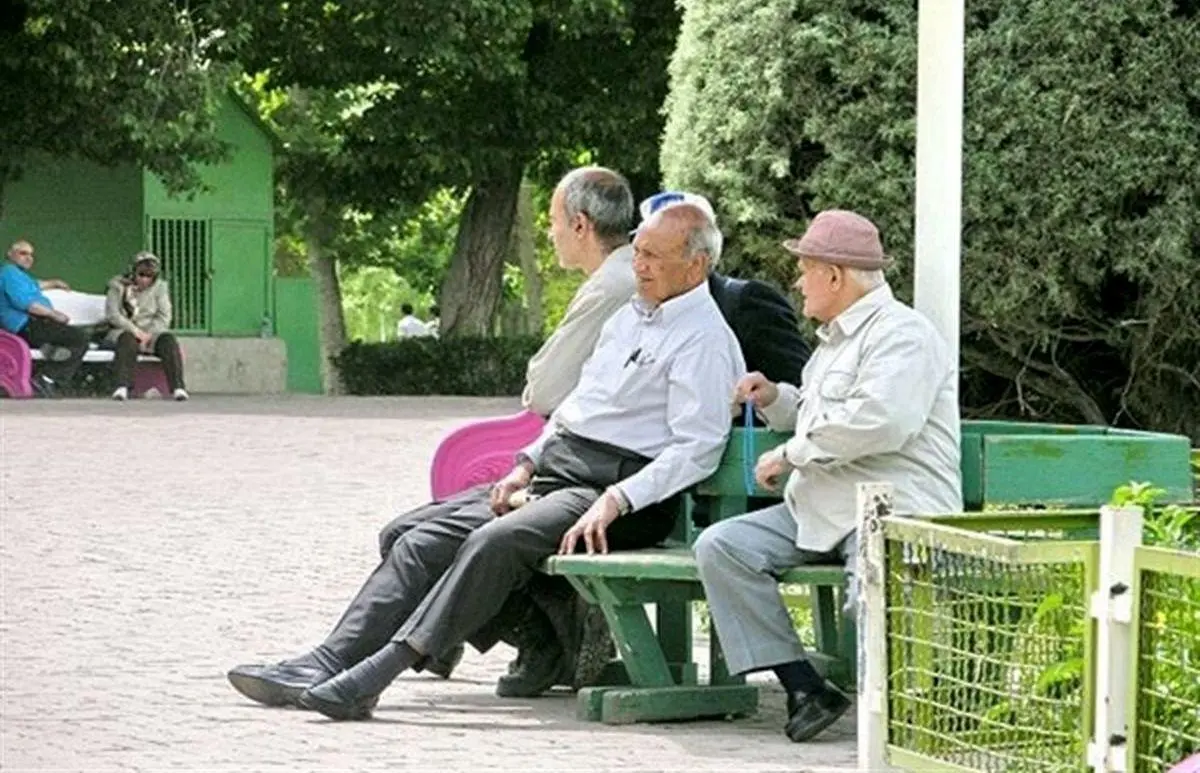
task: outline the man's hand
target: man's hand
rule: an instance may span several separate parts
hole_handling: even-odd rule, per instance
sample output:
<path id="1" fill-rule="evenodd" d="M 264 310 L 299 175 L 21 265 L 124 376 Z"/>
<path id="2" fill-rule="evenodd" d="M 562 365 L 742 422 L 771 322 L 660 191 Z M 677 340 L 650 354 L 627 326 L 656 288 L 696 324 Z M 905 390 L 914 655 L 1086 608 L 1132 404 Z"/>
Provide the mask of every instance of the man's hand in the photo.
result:
<path id="1" fill-rule="evenodd" d="M 735 400 L 738 405 L 749 402 L 759 408 L 766 408 L 778 399 L 779 391 L 776 385 L 759 372 L 754 372 L 742 377 L 737 384 L 735 390 Z"/>
<path id="2" fill-rule="evenodd" d="M 599 497 L 582 517 L 565 533 L 560 543 L 559 553 L 566 555 L 574 552 L 578 540 L 582 537 L 588 554 L 606 554 L 608 550 L 606 531 L 609 525 L 620 515 L 619 506 L 612 494 L 606 492 Z"/>
<path id="3" fill-rule="evenodd" d="M 527 465 L 522 463 L 517 465 L 509 473 L 492 487 L 490 493 L 490 502 L 493 512 L 499 515 L 504 515 L 512 509 L 508 501 L 514 492 L 528 487 L 532 477 L 532 469 Z"/>
<path id="4" fill-rule="evenodd" d="M 42 289 L 54 289 L 68 291 L 70 290 L 69 285 L 64 281 L 60 279 L 51 279 L 49 280 L 45 280 L 42 286 Z"/>
<path id="5" fill-rule="evenodd" d="M 69 316 L 65 313 L 61 311 L 52 309 L 51 311 L 50 318 L 62 324 L 68 324 L 70 320 Z"/>
<path id="6" fill-rule="evenodd" d="M 761 486 L 769 490 L 778 490 L 782 478 L 789 470 L 789 466 L 778 448 L 763 454 L 759 457 L 755 470 L 755 480 Z"/>
<path id="7" fill-rule="evenodd" d="M 138 329 L 133 334 L 138 343 L 140 348 L 145 349 L 148 347 L 153 337 L 151 333 Z"/>

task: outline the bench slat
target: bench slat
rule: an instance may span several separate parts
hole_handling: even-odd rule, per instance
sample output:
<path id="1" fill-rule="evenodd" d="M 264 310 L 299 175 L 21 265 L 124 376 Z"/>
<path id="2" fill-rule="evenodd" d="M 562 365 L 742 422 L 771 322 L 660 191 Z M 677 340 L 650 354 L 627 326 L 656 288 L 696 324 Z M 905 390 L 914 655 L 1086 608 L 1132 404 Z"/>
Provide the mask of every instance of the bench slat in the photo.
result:
<path id="1" fill-rule="evenodd" d="M 621 551 L 600 555 L 577 554 L 568 556 L 554 556 L 546 559 L 542 570 L 548 574 L 566 576 L 574 575 L 581 576 L 652 580 L 699 581 L 694 557 L 687 547 Z M 780 578 L 780 582 L 819 585 L 841 585 L 844 581 L 844 567 L 840 565 L 808 565 L 787 570 Z"/>
<path id="2" fill-rule="evenodd" d="M 88 363 L 110 362 L 114 360 L 115 354 L 112 350 L 100 349 L 92 349 L 84 354 L 82 361 Z M 157 356 L 145 354 L 139 354 L 138 359 L 139 362 L 158 362 L 161 360 Z M 40 361 L 44 360 L 44 356 L 40 349 L 31 349 L 30 354 L 31 361 Z"/>

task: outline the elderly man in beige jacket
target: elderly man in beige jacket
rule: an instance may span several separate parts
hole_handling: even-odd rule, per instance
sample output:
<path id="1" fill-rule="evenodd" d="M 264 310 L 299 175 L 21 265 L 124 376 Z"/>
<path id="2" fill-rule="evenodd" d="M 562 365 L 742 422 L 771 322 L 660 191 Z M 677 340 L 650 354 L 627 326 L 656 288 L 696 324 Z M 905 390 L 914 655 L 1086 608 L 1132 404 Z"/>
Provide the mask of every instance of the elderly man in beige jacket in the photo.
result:
<path id="1" fill-rule="evenodd" d="M 753 404 L 772 429 L 795 432 L 791 440 L 761 455 L 755 473 L 758 484 L 774 489 L 786 480 L 783 503 L 705 528 L 693 548 L 715 627 L 732 674 L 773 669 L 789 695 L 786 732 L 794 742 L 815 736 L 850 708 L 849 697 L 819 676 L 807 658 L 777 590 L 776 573 L 794 565 L 845 560 L 851 580 L 856 549 L 855 484 L 868 481 L 893 482 L 896 512 L 911 514 L 961 511 L 960 440 L 956 366 L 943 339 L 928 319 L 894 298 L 881 270 L 888 266 L 875 225 L 855 212 L 832 210 L 818 214 L 802 238 L 785 242 L 784 247 L 797 257 L 804 315 L 821 323 L 817 333 L 819 344 L 803 371 L 802 384 L 771 383 L 759 373 L 748 374 L 738 385 L 736 399 Z"/>
<path id="2" fill-rule="evenodd" d="M 582 167 L 567 174 L 555 189 L 550 206 L 550 235 L 561 267 L 583 271 L 586 278 L 570 301 L 561 322 L 528 364 L 522 402 L 526 409 L 543 416 L 549 416 L 577 384 L 584 363 L 594 349 L 604 323 L 635 294 L 636 282 L 632 266 L 632 253 L 627 230 L 606 231 L 604 225 L 623 221 L 625 204 L 598 193 L 597 185 L 612 181 L 613 172 L 597 167 Z"/>

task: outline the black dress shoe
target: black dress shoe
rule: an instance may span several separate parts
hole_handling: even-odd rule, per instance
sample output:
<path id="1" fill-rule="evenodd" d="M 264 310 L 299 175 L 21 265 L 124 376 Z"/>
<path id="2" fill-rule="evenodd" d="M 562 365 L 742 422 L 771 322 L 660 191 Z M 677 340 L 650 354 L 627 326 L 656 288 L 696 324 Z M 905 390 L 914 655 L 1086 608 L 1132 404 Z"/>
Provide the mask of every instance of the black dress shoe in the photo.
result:
<path id="1" fill-rule="evenodd" d="M 30 384 L 33 391 L 36 397 L 41 398 L 48 399 L 57 397 L 57 385 L 53 380 L 46 376 L 39 374 L 32 377 Z"/>
<path id="2" fill-rule="evenodd" d="M 262 665 L 258 664 L 240 665 L 230 670 L 226 676 L 237 691 L 250 699 L 267 706 L 299 706 L 299 698 L 304 691 L 331 678 L 334 674 L 318 666 L 284 661 L 274 665 Z"/>
<path id="3" fill-rule="evenodd" d="M 498 697 L 528 698 L 540 696 L 556 684 L 563 683 L 570 683 L 574 676 L 573 660 L 567 656 L 560 643 L 554 640 L 543 642 L 539 647 L 522 649 L 520 658 L 521 664 L 517 671 L 500 677 L 497 683 L 495 692 Z"/>
<path id="4" fill-rule="evenodd" d="M 826 682 L 824 691 L 810 694 L 796 693 L 788 695 L 788 720 L 784 730 L 786 734 L 793 742 L 803 742 L 813 738 L 843 715 L 851 707 L 852 703 L 848 696 L 830 682 Z"/>
<path id="5" fill-rule="evenodd" d="M 464 652 L 464 647 L 460 644 L 438 657 L 432 657 L 427 660 L 423 669 L 445 679 L 449 679 L 453 671 L 462 659 Z"/>
<path id="6" fill-rule="evenodd" d="M 344 721 L 366 720 L 371 718 L 372 711 L 379 701 L 379 695 L 361 695 L 359 685 L 347 670 L 340 674 L 305 691 L 298 700 L 303 707 L 317 711 L 325 716 L 335 720 Z"/>

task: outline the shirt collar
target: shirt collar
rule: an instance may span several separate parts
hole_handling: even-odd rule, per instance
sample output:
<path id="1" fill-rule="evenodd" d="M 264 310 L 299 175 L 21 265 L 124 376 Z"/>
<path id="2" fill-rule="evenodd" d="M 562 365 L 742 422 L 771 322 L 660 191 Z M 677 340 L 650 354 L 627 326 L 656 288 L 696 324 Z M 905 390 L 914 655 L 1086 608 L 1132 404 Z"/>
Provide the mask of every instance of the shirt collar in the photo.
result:
<path id="1" fill-rule="evenodd" d="M 654 307 L 636 294 L 632 300 L 632 305 L 640 320 L 647 323 L 661 322 L 667 324 L 705 303 L 712 301 L 707 280 L 694 288 L 680 295 L 674 297 Z"/>
<path id="2" fill-rule="evenodd" d="M 836 331 L 846 338 L 850 337 L 883 306 L 894 300 L 893 292 L 887 284 L 883 284 L 867 293 L 836 317 L 818 328 L 817 333 L 818 338 L 823 342 L 828 342 Z"/>

